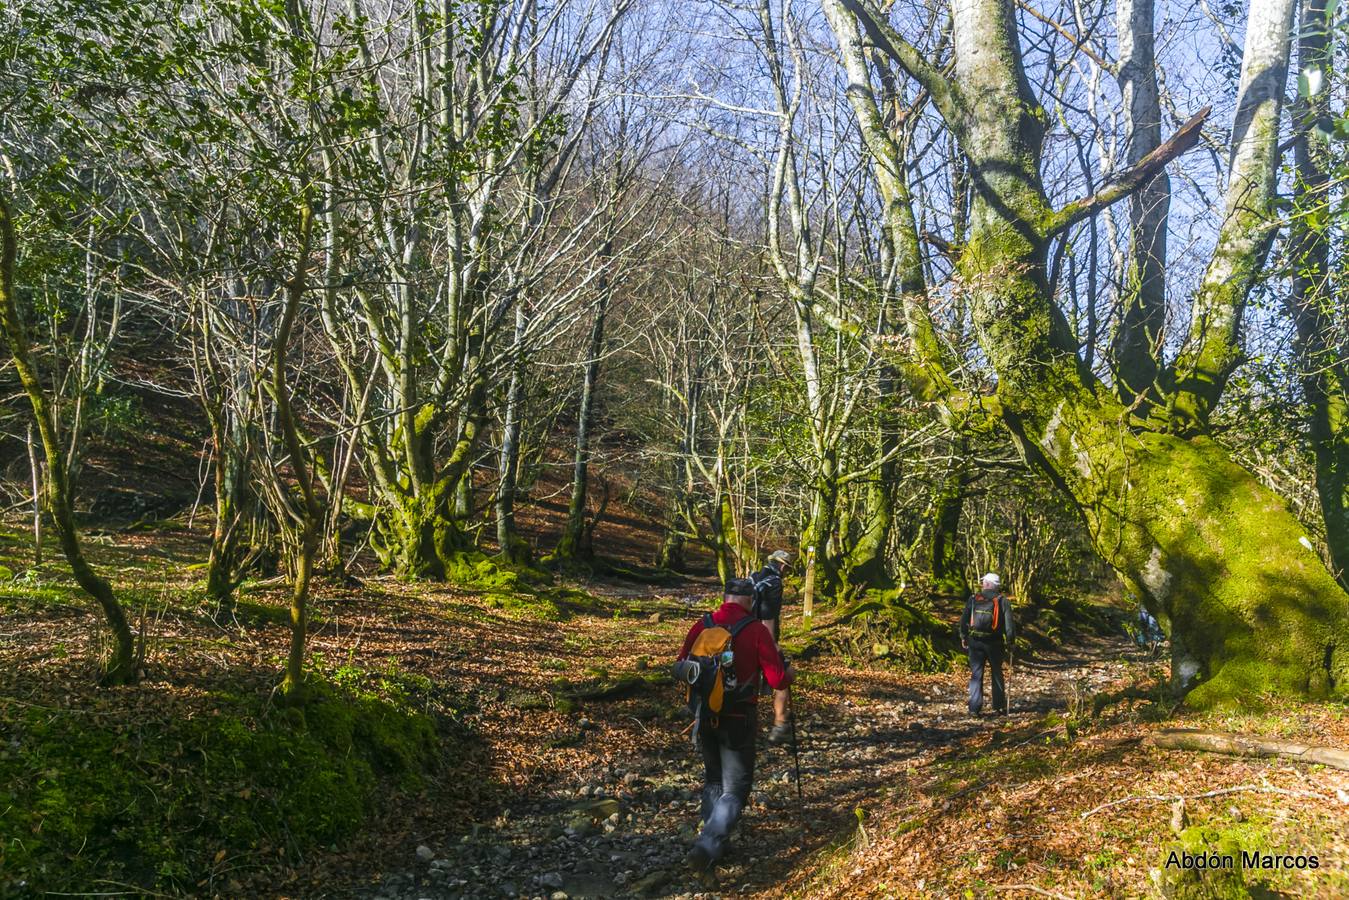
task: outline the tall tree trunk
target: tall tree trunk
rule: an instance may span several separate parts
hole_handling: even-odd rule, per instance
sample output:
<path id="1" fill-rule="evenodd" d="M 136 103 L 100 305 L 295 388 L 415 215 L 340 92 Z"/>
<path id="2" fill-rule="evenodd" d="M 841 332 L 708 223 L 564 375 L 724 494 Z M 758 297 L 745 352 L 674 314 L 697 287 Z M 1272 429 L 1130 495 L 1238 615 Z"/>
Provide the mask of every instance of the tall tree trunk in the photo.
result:
<path id="1" fill-rule="evenodd" d="M 1144 415 L 1159 398 L 1156 385 L 1166 312 L 1165 273 L 1170 193 L 1169 177 L 1163 169 L 1129 198 L 1130 245 L 1121 302 L 1120 320 L 1112 353 L 1117 391 L 1126 405 L 1145 394 L 1137 409 Z M 1130 167 L 1138 164 L 1161 144 L 1161 115 L 1154 48 L 1154 0 L 1117 0 L 1117 32 L 1119 36 L 1119 57 L 1116 75 L 1126 111 L 1125 159 Z"/>
<path id="2" fill-rule="evenodd" d="M 719 492 L 711 509 L 709 518 L 711 546 L 715 558 L 718 576 L 723 584 L 737 575 L 733 538 L 735 528 L 728 492 Z"/>
<path id="3" fill-rule="evenodd" d="M 508 390 L 499 461 L 500 482 L 496 500 L 496 519 L 499 554 L 504 560 L 527 565 L 531 560 L 531 552 L 528 544 L 520 538 L 514 523 L 514 505 L 517 491 L 524 396 L 524 342 L 526 326 L 526 316 L 522 299 L 517 299 L 515 314 L 514 358 Z"/>
<path id="4" fill-rule="evenodd" d="M 308 624 L 307 603 L 315 556 L 318 550 L 323 510 L 316 493 L 311 460 L 301 440 L 294 415 L 286 368 L 286 357 L 292 331 L 306 287 L 313 223 L 313 206 L 306 202 L 301 212 L 299 249 L 295 272 L 286 286 L 285 305 L 273 347 L 271 388 L 281 435 L 300 494 L 300 504 L 294 510 L 286 503 L 288 523 L 294 545 L 293 576 L 289 611 L 291 635 L 282 692 L 292 702 L 303 700 L 303 667 Z M 277 486 L 278 496 L 288 496 L 288 487 L 283 483 Z"/>
<path id="5" fill-rule="evenodd" d="M 595 391 L 600 369 L 600 358 L 603 351 L 606 319 L 610 296 L 609 278 L 606 274 L 601 280 L 599 301 L 589 337 L 586 360 L 583 366 L 581 396 L 578 415 L 572 485 L 567 522 L 554 554 L 556 559 L 590 559 L 593 549 L 587 537 L 589 530 L 585 528 L 590 452 L 590 433 L 593 416 Z M 607 259 L 611 252 L 611 244 L 607 240 L 601 256 Z"/>
<path id="6" fill-rule="evenodd" d="M 879 430 L 876 452 L 880 461 L 875 473 L 867 478 L 862 530 L 848 557 L 848 583 L 868 588 L 887 589 L 895 583 L 885 562 L 893 520 L 893 488 L 898 470 L 898 460 L 895 453 L 898 431 L 889 407 L 897 392 L 899 373 L 888 365 L 882 365 L 877 381 L 877 394 L 880 401 Z M 883 316 L 880 332 L 889 333 L 887 319 Z"/>
<path id="7" fill-rule="evenodd" d="M 692 498 L 692 477 L 690 456 L 695 438 L 696 417 L 691 409 L 684 416 L 684 428 L 678 456 L 671 460 L 671 489 L 666 512 L 665 533 L 654 561 L 657 567 L 673 571 L 680 571 L 686 563 L 687 535 L 695 519 Z"/>
<path id="8" fill-rule="evenodd" d="M 895 460 L 889 459 L 882 463 L 875 474 L 866 481 L 862 530 L 848 557 L 847 579 L 850 584 L 865 588 L 885 589 L 894 585 L 886 564 L 886 556 L 893 519 L 893 501 L 890 488 L 893 483 L 897 466 Z M 890 449 L 882 442 L 877 452 L 884 454 Z"/>
<path id="9" fill-rule="evenodd" d="M 43 559 L 42 500 L 42 478 L 41 465 L 38 461 L 33 426 L 29 424 L 26 431 L 26 443 L 31 474 L 34 550 L 34 566 L 41 566 Z"/>
<path id="10" fill-rule="evenodd" d="M 929 544 L 931 577 L 934 592 L 942 596 L 962 597 L 967 589 L 959 553 L 959 528 L 965 500 L 966 474 L 962 465 L 956 463 L 940 483 L 933 504 Z M 964 455 L 964 446 L 956 449 L 956 456 Z"/>
<path id="11" fill-rule="evenodd" d="M 1249 7 L 1246 36 L 1229 159 L 1224 215 L 1215 247 L 1194 300 L 1189 339 L 1173 365 L 1168 413 L 1172 430 L 1180 434 L 1203 433 L 1230 376 L 1242 359 L 1241 330 L 1246 301 L 1260 273 L 1279 226 L 1276 184 L 1279 165 L 1279 131 L 1291 46 L 1290 31 L 1297 0 L 1253 0 Z"/>
<path id="12" fill-rule="evenodd" d="M 685 566 L 685 550 L 686 540 L 684 530 L 685 512 L 681 498 L 671 497 L 663 537 L 653 562 L 657 568 L 673 571 L 680 571 Z"/>
<path id="13" fill-rule="evenodd" d="M 248 475 L 249 460 L 245 449 L 247 425 L 239 420 L 239 416 L 222 403 L 208 410 L 212 433 L 213 455 L 214 518 L 206 571 L 207 595 L 215 604 L 218 613 L 226 612 L 247 565 L 241 546 L 241 530 L 245 513 L 244 506 Z"/>
<path id="14" fill-rule="evenodd" d="M 1288 307 L 1296 328 L 1296 344 L 1304 395 L 1309 411 L 1308 431 L 1314 455 L 1316 485 L 1332 562 L 1341 583 L 1349 587 L 1349 362 L 1334 335 L 1345 314 L 1330 278 L 1330 196 L 1329 87 L 1333 49 L 1325 0 L 1302 0 L 1298 58 L 1306 93 L 1295 109 L 1295 212 L 1290 221 L 1290 254 L 1294 271 Z"/>
<path id="15" fill-rule="evenodd" d="M 102 680 L 106 685 L 132 683 L 136 677 L 134 639 L 125 614 L 110 585 L 85 559 L 71 501 L 67 458 L 57 431 L 55 415 L 45 391 L 32 352 L 28 331 L 20 315 L 14 290 L 14 274 L 17 246 L 13 220 L 7 198 L 0 196 L 0 326 L 9 345 L 19 379 L 30 402 L 46 462 L 46 502 L 63 550 L 77 583 L 100 607 L 113 636 L 112 654 L 104 669 Z"/>
<path id="16" fill-rule="evenodd" d="M 386 477 L 375 481 L 383 506 L 376 520 L 372 546 L 384 564 L 403 578 L 445 580 L 458 568 L 465 554 L 474 548 L 463 527 L 471 510 L 471 495 L 466 496 L 473 458 L 486 424 L 486 380 L 478 377 L 469 388 L 461 416 L 451 433 L 455 438 L 442 459 L 436 459 L 431 424 L 435 411 L 426 408 L 417 418 L 420 429 L 409 456 L 425 476 L 414 486 Z M 466 499 L 470 506 L 461 514 L 460 503 Z"/>
<path id="17" fill-rule="evenodd" d="M 1076 355 L 1076 341 L 1046 282 L 1046 247 L 1055 234 L 1138 185 L 1127 179 L 1058 211 L 1050 207 L 1040 179 L 1040 154 L 1045 116 L 1025 79 L 1012 0 L 956 0 L 952 16 L 956 60 L 954 83 L 899 36 L 868 0 L 841 0 L 881 45 L 929 89 L 969 160 L 974 194 L 970 236 L 959 263 L 980 344 L 998 376 L 997 398 L 1003 419 L 1025 456 L 1072 500 L 1083 516 L 1098 552 L 1172 623 L 1173 680 L 1196 704 L 1260 702 L 1262 695 L 1279 693 L 1321 696 L 1349 691 L 1349 597 L 1322 565 L 1286 504 L 1201 431 L 1233 363 L 1245 291 L 1259 271 L 1270 238 L 1269 205 L 1277 162 L 1277 128 L 1288 54 L 1291 0 L 1254 0 L 1248 27 L 1225 219 L 1213 262 L 1197 297 L 1191 345 L 1182 357 L 1174 405 L 1181 434 L 1148 429 L 1093 377 Z M 1182 152 L 1186 144 L 1177 140 L 1169 153 Z"/>
<path id="18" fill-rule="evenodd" d="M 810 519 L 805 530 L 802 557 L 813 546 L 816 562 L 814 573 L 814 590 L 826 595 L 836 595 L 842 587 L 843 581 L 840 559 L 830 551 L 830 540 L 834 532 L 838 517 L 839 482 L 837 452 L 826 447 L 817 461 L 818 471 L 813 489 L 813 500 Z"/>

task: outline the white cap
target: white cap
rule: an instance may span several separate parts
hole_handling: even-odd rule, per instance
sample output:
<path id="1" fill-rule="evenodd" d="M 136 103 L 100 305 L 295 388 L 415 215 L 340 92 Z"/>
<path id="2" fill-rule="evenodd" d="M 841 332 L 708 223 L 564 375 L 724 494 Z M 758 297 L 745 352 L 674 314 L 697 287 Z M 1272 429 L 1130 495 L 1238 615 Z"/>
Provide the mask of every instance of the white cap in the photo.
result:
<path id="1" fill-rule="evenodd" d="M 998 575 L 994 573 L 986 573 L 981 580 L 981 586 L 988 588 L 999 588 L 1001 583 Z"/>

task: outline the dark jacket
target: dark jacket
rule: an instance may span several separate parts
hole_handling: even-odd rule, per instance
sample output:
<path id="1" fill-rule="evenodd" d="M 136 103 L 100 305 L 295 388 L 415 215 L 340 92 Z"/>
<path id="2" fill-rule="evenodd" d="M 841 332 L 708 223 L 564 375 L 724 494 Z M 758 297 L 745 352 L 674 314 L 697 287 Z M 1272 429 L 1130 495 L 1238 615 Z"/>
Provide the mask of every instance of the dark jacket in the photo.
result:
<path id="1" fill-rule="evenodd" d="M 1006 640 L 1007 644 L 1013 642 L 1015 631 L 1011 605 L 1005 594 L 999 592 L 993 597 L 997 611 L 997 631 L 992 634 L 973 633 L 976 638 L 984 640 Z M 959 626 L 959 631 L 962 643 L 966 642 L 971 635 L 971 619 L 976 601 L 984 599 L 981 594 L 970 595 L 966 602 Z"/>
<path id="2" fill-rule="evenodd" d="M 752 575 L 751 579 L 756 586 L 755 602 L 752 612 L 761 620 L 777 619 L 780 615 L 783 602 L 783 584 L 781 576 L 775 567 L 770 564 Z"/>

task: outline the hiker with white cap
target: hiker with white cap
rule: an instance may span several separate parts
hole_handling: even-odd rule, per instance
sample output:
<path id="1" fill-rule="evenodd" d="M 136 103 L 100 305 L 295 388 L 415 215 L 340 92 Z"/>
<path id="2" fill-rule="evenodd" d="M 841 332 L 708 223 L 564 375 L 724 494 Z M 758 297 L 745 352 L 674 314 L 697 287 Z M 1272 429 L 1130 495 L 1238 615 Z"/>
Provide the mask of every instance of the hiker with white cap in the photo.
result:
<path id="1" fill-rule="evenodd" d="M 1008 711 L 1006 689 L 1002 667 L 1006 650 L 1012 643 L 1015 633 L 1010 601 L 1002 591 L 999 575 L 989 572 L 981 578 L 981 590 L 966 601 L 959 628 L 962 646 L 967 649 L 971 672 L 969 684 L 969 713 L 976 717 L 983 707 L 983 678 L 985 666 L 989 669 L 992 692 L 993 711 L 997 714 L 1004 714 Z"/>

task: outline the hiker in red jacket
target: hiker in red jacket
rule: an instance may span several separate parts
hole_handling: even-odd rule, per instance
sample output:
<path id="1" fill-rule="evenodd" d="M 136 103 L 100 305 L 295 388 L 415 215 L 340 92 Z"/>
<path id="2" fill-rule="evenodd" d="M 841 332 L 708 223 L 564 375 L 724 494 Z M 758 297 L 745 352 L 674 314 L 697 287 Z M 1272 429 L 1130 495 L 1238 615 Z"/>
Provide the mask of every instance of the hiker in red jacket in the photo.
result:
<path id="1" fill-rule="evenodd" d="M 724 853 L 727 836 L 741 813 L 751 790 L 756 753 L 758 687 L 760 672 L 773 689 L 785 689 L 793 680 L 794 670 L 785 662 L 768 628 L 751 613 L 755 585 L 748 579 L 733 579 L 725 585 L 724 603 L 715 612 L 702 616 L 689 631 L 678 658 L 688 659 L 700 635 L 710 627 L 729 631 L 731 656 L 726 673 L 736 687 L 727 691 L 719 713 L 711 714 L 701 707 L 695 727 L 696 741 L 704 759 L 705 773 L 701 812 L 703 827 L 685 861 L 694 874 L 704 875 Z"/>

